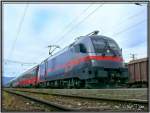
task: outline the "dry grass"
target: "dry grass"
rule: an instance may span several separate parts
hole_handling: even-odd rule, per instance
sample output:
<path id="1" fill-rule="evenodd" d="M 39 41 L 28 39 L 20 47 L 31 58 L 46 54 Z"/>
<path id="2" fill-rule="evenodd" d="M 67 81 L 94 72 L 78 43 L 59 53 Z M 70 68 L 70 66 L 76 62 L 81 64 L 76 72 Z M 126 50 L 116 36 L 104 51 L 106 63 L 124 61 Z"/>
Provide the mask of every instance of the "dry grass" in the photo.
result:
<path id="1" fill-rule="evenodd" d="M 26 99 L 22 97 L 7 93 L 8 92 L 3 91 L 2 96 L 2 111 L 15 111 L 19 112 L 17 111 L 22 112 L 46 112 L 59 111 L 55 108 L 44 105 L 42 105 L 33 101 L 31 101 L 28 99 Z"/>

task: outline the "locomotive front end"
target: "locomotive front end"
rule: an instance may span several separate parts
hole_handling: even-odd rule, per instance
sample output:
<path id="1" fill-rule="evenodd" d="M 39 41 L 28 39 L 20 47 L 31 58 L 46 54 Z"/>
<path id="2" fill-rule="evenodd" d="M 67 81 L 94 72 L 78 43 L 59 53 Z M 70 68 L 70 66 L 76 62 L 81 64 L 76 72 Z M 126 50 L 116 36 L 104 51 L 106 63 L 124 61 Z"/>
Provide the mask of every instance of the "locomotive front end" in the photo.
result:
<path id="1" fill-rule="evenodd" d="M 106 86 L 109 87 L 116 87 L 125 86 L 128 80 L 128 72 L 127 68 L 125 68 L 122 55 L 122 49 L 120 49 L 118 45 L 113 39 L 103 36 L 91 36 L 91 42 L 93 46 L 93 50 L 92 55 L 89 55 L 91 60 L 91 69 L 95 77 L 95 80 L 99 82 L 97 83 L 101 86 L 97 86 L 100 87 Z"/>

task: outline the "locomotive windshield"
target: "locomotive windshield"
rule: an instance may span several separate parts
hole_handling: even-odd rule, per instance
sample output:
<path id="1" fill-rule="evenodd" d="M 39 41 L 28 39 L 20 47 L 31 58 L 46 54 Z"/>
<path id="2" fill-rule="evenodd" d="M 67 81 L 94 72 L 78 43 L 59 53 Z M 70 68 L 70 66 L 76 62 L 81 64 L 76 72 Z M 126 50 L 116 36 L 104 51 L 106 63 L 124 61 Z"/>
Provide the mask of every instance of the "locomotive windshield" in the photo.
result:
<path id="1" fill-rule="evenodd" d="M 105 51 L 103 50 L 109 49 L 109 48 L 113 50 L 119 50 L 119 47 L 118 46 L 113 40 L 101 38 L 92 38 L 92 40 L 95 50 L 96 53 L 100 53 Z"/>
<path id="2" fill-rule="evenodd" d="M 99 53 L 103 51 L 105 47 L 105 45 L 106 45 L 104 40 L 102 39 L 94 38 L 92 39 L 95 50 L 95 52 Z"/>
<path id="3" fill-rule="evenodd" d="M 112 40 L 108 40 L 108 43 L 110 47 L 111 48 L 115 50 L 118 50 L 119 48 L 117 44 Z"/>

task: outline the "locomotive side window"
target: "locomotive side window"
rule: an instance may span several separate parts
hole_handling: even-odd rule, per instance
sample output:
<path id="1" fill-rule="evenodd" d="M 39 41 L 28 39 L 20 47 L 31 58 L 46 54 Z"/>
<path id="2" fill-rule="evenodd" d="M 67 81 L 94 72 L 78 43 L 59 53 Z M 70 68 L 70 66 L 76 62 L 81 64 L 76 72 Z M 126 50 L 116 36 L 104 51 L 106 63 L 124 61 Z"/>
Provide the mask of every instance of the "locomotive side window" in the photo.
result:
<path id="1" fill-rule="evenodd" d="M 79 44 L 80 52 L 83 53 L 87 53 L 86 47 L 82 44 Z"/>
<path id="2" fill-rule="evenodd" d="M 86 46 L 85 48 L 84 44 L 78 44 L 74 46 L 75 48 L 75 50 L 76 52 L 87 53 Z"/>

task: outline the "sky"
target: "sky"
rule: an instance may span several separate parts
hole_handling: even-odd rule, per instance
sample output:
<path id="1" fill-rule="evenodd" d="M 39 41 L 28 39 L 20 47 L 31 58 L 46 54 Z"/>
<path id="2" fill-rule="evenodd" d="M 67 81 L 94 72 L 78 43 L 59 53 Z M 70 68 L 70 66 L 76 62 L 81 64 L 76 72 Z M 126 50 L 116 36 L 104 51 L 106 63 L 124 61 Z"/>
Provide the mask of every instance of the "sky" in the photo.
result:
<path id="1" fill-rule="evenodd" d="M 27 70 L 36 65 L 35 63 L 40 63 L 49 56 L 48 54 L 49 50 L 47 46 L 52 44 L 54 45 L 58 45 L 62 48 L 55 51 L 56 52 L 62 49 L 74 41 L 77 37 L 85 35 L 95 30 L 99 30 L 101 35 L 107 36 L 114 39 L 119 45 L 122 49 L 124 61 L 128 63 L 131 59 L 131 54 L 136 54 L 136 59 L 147 57 L 147 5 L 145 4 L 138 5 L 132 4 L 4 4 L 3 9 L 3 58 L 4 64 L 3 76 L 19 76 L 23 72 Z M 14 63 L 7 60 L 29 63 L 29 64 L 24 65 L 20 63 Z"/>

